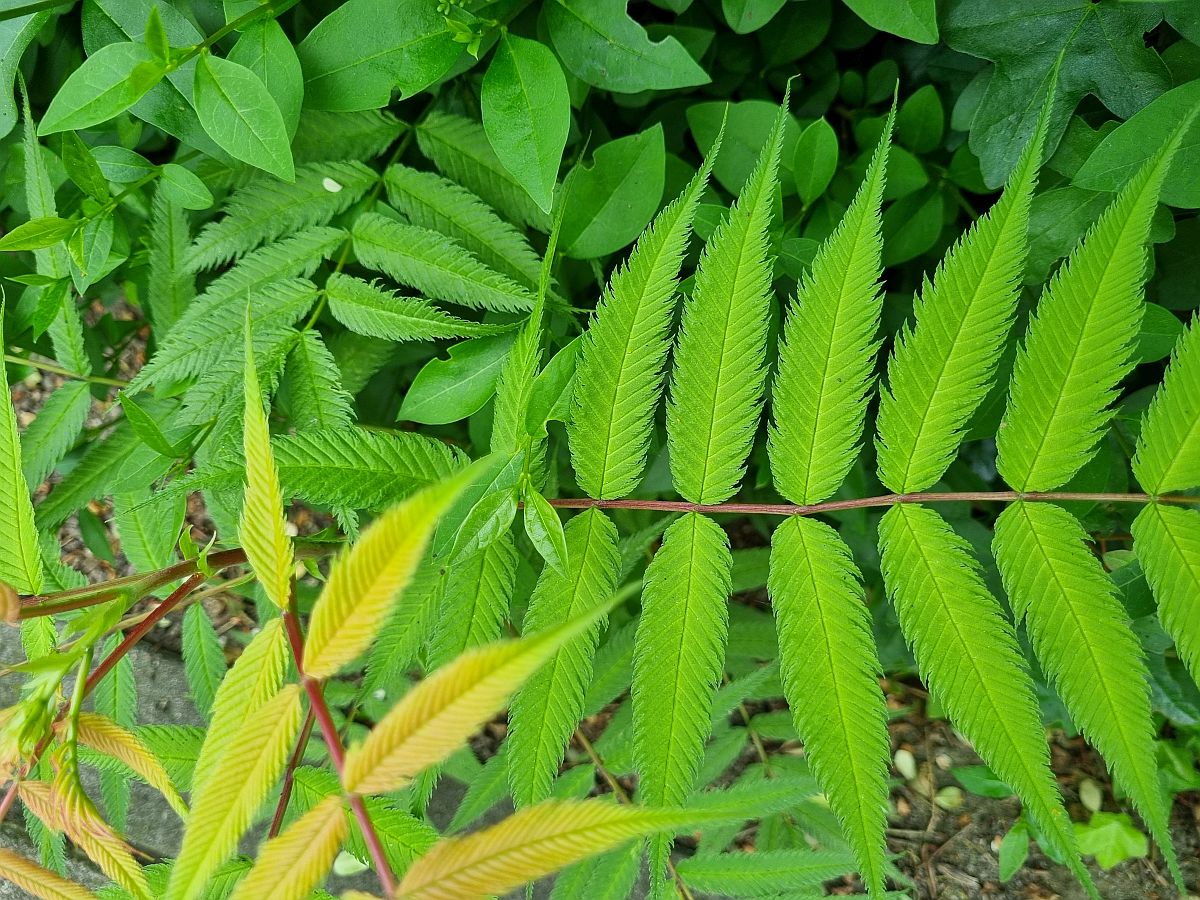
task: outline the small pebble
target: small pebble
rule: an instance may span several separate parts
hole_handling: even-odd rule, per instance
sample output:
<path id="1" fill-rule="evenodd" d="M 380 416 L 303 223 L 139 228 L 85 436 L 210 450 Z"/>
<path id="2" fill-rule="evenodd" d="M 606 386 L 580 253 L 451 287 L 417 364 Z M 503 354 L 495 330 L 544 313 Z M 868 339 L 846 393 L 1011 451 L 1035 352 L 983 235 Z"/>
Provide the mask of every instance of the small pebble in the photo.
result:
<path id="1" fill-rule="evenodd" d="M 1103 799 L 1103 792 L 1097 782 L 1090 778 L 1086 778 L 1081 781 L 1079 788 L 1079 792 L 1080 800 L 1083 806 L 1093 813 L 1099 811 L 1102 805 Z"/>
<path id="2" fill-rule="evenodd" d="M 915 758 L 911 751 L 901 748 L 895 752 L 894 757 L 895 768 L 905 780 L 911 781 L 917 776 L 917 768 Z"/>
<path id="3" fill-rule="evenodd" d="M 324 189 L 331 193 L 339 193 L 343 188 L 341 184 L 329 177 L 325 177 L 322 182 Z"/>

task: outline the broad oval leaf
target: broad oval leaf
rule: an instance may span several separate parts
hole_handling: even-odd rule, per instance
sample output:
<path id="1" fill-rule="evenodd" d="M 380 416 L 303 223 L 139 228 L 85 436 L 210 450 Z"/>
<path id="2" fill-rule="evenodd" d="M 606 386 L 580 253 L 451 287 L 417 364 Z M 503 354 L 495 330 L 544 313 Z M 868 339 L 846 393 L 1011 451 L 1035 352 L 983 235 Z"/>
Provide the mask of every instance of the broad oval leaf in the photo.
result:
<path id="1" fill-rule="evenodd" d="M 267 171 L 287 181 L 294 180 L 295 174 L 288 134 L 278 105 L 258 76 L 245 67 L 229 60 L 203 53 L 196 66 L 193 101 L 199 119 L 206 131 L 219 146 L 235 158 Z"/>
<path id="2" fill-rule="evenodd" d="M 47 109 L 38 130 L 42 135 L 63 131 L 85 129 L 111 119 L 133 105 L 162 79 L 165 69 L 145 45 L 131 42 L 108 43 L 92 54 L 67 78 Z"/>
<path id="3" fill-rule="evenodd" d="M 484 130 L 499 160 L 544 212 L 550 212 L 560 163 L 570 124 L 570 100 L 565 77 L 552 51 L 543 44 L 505 32 L 501 37 L 482 83 L 481 98 Z"/>

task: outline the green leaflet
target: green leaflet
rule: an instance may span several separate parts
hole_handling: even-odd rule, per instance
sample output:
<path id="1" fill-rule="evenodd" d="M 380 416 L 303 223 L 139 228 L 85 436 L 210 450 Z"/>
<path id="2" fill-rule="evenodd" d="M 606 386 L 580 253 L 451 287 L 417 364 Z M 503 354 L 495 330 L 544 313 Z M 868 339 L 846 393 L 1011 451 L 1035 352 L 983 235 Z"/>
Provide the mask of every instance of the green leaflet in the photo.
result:
<path id="1" fill-rule="evenodd" d="M 417 142 L 420 149 L 446 177 L 470 190 L 514 224 L 531 226 L 549 232 L 549 216 L 543 212 L 499 161 L 480 124 L 460 116 L 434 111 L 425 118 L 416 129 Z"/>
<path id="2" fill-rule="evenodd" d="M 632 703 L 640 802 L 652 806 L 681 805 L 695 787 L 695 777 L 712 727 L 713 697 L 723 674 L 733 562 L 726 534 L 714 520 L 690 512 L 670 525 L 644 576 L 642 610 L 636 634 L 633 662 Z M 665 835 L 651 838 L 651 881 L 660 888 L 664 884 L 671 840 Z"/>
<path id="3" fill-rule="evenodd" d="M 365 213 L 357 219 L 353 230 L 354 248 L 359 262 L 366 267 L 383 272 L 400 283 L 416 288 L 432 299 L 477 308 L 511 312 L 532 309 L 532 297 L 527 289 L 487 267 L 453 239 L 432 230 L 396 222 L 376 213 Z"/>
<path id="4" fill-rule="evenodd" d="M 76 441 L 91 408 L 90 384 L 81 382 L 65 382 L 50 395 L 21 438 L 22 452 L 22 469 L 30 491 L 35 490 L 55 468 Z"/>
<path id="5" fill-rule="evenodd" d="M 1044 491 L 1063 485 L 1092 457 L 1112 417 L 1117 385 L 1136 363 L 1133 352 L 1144 308 L 1143 291 L 1146 266 L 1145 246 L 1161 185 L 1186 129 L 1197 113 L 1193 111 L 1167 144 L 1133 176 L 1046 286 L 1016 359 L 1005 416 L 997 440 L 997 468 L 1008 484 L 1020 491 Z"/>
<path id="6" fill-rule="evenodd" d="M 190 240 L 187 218 L 183 208 L 170 200 L 161 188 L 155 192 L 151 207 L 151 223 L 149 229 L 147 296 L 148 310 L 160 339 L 167 334 L 182 315 L 195 295 L 194 275 L 185 267 L 184 262 Z"/>
<path id="7" fill-rule="evenodd" d="M 329 430 L 349 427 L 353 419 L 352 398 L 342 387 L 341 375 L 334 360 L 318 332 L 307 328 L 301 334 L 288 356 L 283 386 L 287 407 L 294 427 L 300 432 L 310 429 Z"/>
<path id="8" fill-rule="evenodd" d="M 1135 476 L 1144 489 L 1155 494 L 1200 486 L 1200 319 L 1193 317 L 1191 324 L 1177 343 L 1161 387 L 1157 391 L 1144 416 L 1132 465 Z"/>
<path id="9" fill-rule="evenodd" d="M 906 325 L 898 336 L 887 368 L 888 387 L 882 390 L 877 421 L 877 450 L 879 478 L 892 492 L 924 491 L 940 479 L 953 458 L 969 421 L 992 385 L 1003 344 L 1011 328 L 1016 309 L 1028 245 L 1029 212 L 1046 134 L 1048 113 L 1044 111 L 1038 126 L 996 204 L 957 241 L 937 268 L 933 282 L 926 281 L 914 306 L 915 325 Z"/>
<path id="10" fill-rule="evenodd" d="M 428 552 L 417 568 L 400 602 L 395 605 L 367 656 L 365 676 L 363 680 L 363 693 L 383 690 L 388 697 L 398 693 L 398 686 L 405 685 L 409 669 L 432 632 L 444 596 L 448 575 L 444 567 L 433 565 Z"/>
<path id="11" fill-rule="evenodd" d="M 1116 781 L 1128 792 L 1155 837 L 1177 879 L 1181 879 L 1168 828 L 1169 811 L 1158 779 L 1148 677 L 1140 646 L 1113 583 L 1086 544 L 1087 536 L 1075 517 L 1056 505 L 1018 502 L 1007 507 L 996 522 L 993 548 L 1016 619 L 1025 621 L 1039 663 L 1066 704 L 1072 719 L 1106 759 Z"/>
<path id="12" fill-rule="evenodd" d="M 208 615 L 200 604 L 194 604 L 184 613 L 182 631 L 182 651 L 185 673 L 192 700 L 202 717 L 211 717 L 213 704 L 226 672 L 226 662 L 223 650 Z"/>
<path id="13" fill-rule="evenodd" d="M 883 896 L 886 864 L 885 830 L 889 747 L 886 706 L 878 682 L 880 668 L 871 633 L 870 614 L 863 599 L 859 573 L 848 548 L 830 526 L 811 518 L 789 517 L 773 534 L 768 589 L 778 624 L 781 673 L 790 708 L 815 772 L 855 854 L 860 872 L 872 896 Z"/>
<path id="14" fill-rule="evenodd" d="M 1195 598 L 1200 597 L 1200 512 L 1151 503 L 1140 512 L 1132 524 L 1135 550 L 1157 602 L 1159 619 L 1176 644 L 1177 651 L 1195 680 L 1200 681 L 1200 605 Z"/>
<path id="15" fill-rule="evenodd" d="M 152 384 L 200 375 L 211 375 L 213 369 L 220 361 L 233 359 L 228 350 L 240 344 L 247 306 L 254 311 L 256 349 L 280 330 L 297 322 L 317 298 L 317 288 L 312 282 L 301 278 L 289 278 L 265 284 L 252 292 L 240 294 L 219 305 L 193 303 L 148 363 L 138 372 L 126 392 L 134 394 Z"/>
<path id="16" fill-rule="evenodd" d="M 627 262 L 614 272 L 584 335 L 577 363 L 575 391 L 567 427 L 572 462 L 579 485 L 589 496 L 606 499 L 627 496 L 641 480 L 654 423 L 654 414 L 662 393 L 669 332 L 682 261 L 698 202 L 707 185 L 711 167 L 719 149 L 719 140 L 683 193 L 663 210 L 639 239 Z"/>
<path id="17" fill-rule="evenodd" d="M 376 432 L 354 427 L 345 427 L 330 431 L 311 431 L 272 438 L 272 449 L 285 495 L 299 497 L 313 503 L 358 509 L 380 509 L 448 476 L 462 467 L 462 457 L 443 442 L 417 434 Z M 229 455 L 220 458 L 191 475 L 171 483 L 164 494 L 237 487 L 241 484 L 243 465 L 240 456 Z"/>
<path id="18" fill-rule="evenodd" d="M 509 779 L 514 801 L 518 807 L 528 806 L 548 797 L 569 739 L 583 713 L 583 704 L 600 630 L 599 621 L 559 649 L 515 694 L 510 709 L 509 758 L 522 760 L 522 765 L 509 766 Z M 529 604 L 522 630 L 523 634 L 536 634 L 570 621 L 609 601 L 614 591 L 619 558 L 616 528 L 599 509 L 589 509 L 572 519 L 565 528 L 568 551 L 568 573 L 565 577 L 548 566 L 543 569 Z"/>
<path id="19" fill-rule="evenodd" d="M 1034 691 L 1011 624 L 1004 617 L 998 602 L 988 591 L 967 543 L 934 511 L 918 505 L 903 504 L 890 508 L 879 524 L 879 540 L 884 581 L 924 681 L 991 769 L 1017 792 L 1036 823 L 1092 896 L 1098 896 L 1077 853 L 1070 821 L 1054 781 Z"/>
<path id="20" fill-rule="evenodd" d="M 45 156 L 37 138 L 27 96 L 22 83 L 22 108 L 25 125 L 23 135 L 25 197 L 30 219 L 56 216 L 55 188 L 50 178 Z M 48 330 L 56 360 L 70 370 L 82 374 L 90 371 L 90 361 L 83 344 L 82 324 L 71 293 L 67 291 L 58 311 L 54 315 Z M 34 251 L 37 273 L 60 278 L 67 276 L 71 271 L 69 257 L 64 247 L 60 244 L 47 248 Z M 48 288 L 37 288 L 39 294 Z"/>
<path id="21" fill-rule="evenodd" d="M 9 585 L 21 593 L 38 593 L 42 586 L 42 568 L 31 500 L 22 465 L 22 455 L 15 414 L 2 361 L 0 363 L 0 384 L 3 388 L 3 395 L 0 399 L 0 523 L 4 523 L 6 537 L 0 544 L 0 582 Z M 4 305 L 0 302 L 0 346 L 4 345 L 3 323 Z"/>
<path id="22" fill-rule="evenodd" d="M 836 491 L 855 462 L 874 374 L 874 359 L 880 345 L 877 336 L 882 302 L 880 213 L 894 113 L 889 118 L 856 196 L 832 235 L 821 245 L 810 271 L 802 280 L 795 303 L 788 313 L 779 345 L 777 371 L 772 390 L 772 423 L 768 444 L 773 478 L 779 492 L 794 503 L 806 504 L 824 500 Z"/>
<path id="23" fill-rule="evenodd" d="M 676 347 L 667 414 L 667 431 L 672 475 L 677 492 L 694 503 L 717 503 L 737 492 L 760 416 L 765 382 L 765 359 L 772 270 L 768 255 L 768 236 L 789 94 L 785 96 L 770 138 L 734 206 L 708 241 L 698 266 L 693 294 L 684 305 Z"/>
<path id="24" fill-rule="evenodd" d="M 326 293 L 331 314 L 346 327 L 359 334 L 391 341 L 410 341 L 491 335 L 501 332 L 501 327 L 472 322 L 450 315 L 422 298 L 402 296 L 357 278 L 334 272 L 326 282 Z"/>
<path id="25" fill-rule="evenodd" d="M 206 225 L 197 236 L 188 251 L 187 266 L 193 271 L 208 269 L 245 253 L 263 243 L 311 226 L 324 224 L 358 200 L 375 182 L 377 173 L 361 163 L 355 161 L 315 163 L 297 168 L 295 182 L 284 182 L 265 175 L 234 192 L 223 205 L 227 215 Z"/>
<path id="26" fill-rule="evenodd" d="M 518 554 L 511 535 L 506 532 L 483 550 L 452 566 L 448 572 L 440 609 L 434 623 L 429 657 L 431 669 L 444 665 L 463 652 L 499 638 L 515 589 Z"/>
<path id="27" fill-rule="evenodd" d="M 542 263 L 522 233 L 512 225 L 504 221 L 477 196 L 459 185 L 434 173 L 415 170 L 397 163 L 386 170 L 385 179 L 389 201 L 413 224 L 439 232 L 455 239 L 488 266 L 530 289 L 536 288 Z"/>
<path id="28" fill-rule="evenodd" d="M 782 893 L 789 895 L 803 889 L 820 890 L 821 885 L 851 871 L 853 862 L 847 853 L 834 850 L 783 849 L 753 852 L 735 852 L 715 854 L 700 854 L 680 862 L 678 872 L 691 889 L 709 894 L 734 897 L 767 896 Z"/>
<path id="29" fill-rule="evenodd" d="M 153 503 L 150 489 L 123 494 L 113 498 L 114 520 L 120 538 L 122 551 L 137 572 L 149 572 L 168 566 L 175 558 L 175 546 L 185 514 L 185 498 L 180 496 L 171 501 Z M 224 672 L 224 662 L 222 654 L 220 672 Z"/>

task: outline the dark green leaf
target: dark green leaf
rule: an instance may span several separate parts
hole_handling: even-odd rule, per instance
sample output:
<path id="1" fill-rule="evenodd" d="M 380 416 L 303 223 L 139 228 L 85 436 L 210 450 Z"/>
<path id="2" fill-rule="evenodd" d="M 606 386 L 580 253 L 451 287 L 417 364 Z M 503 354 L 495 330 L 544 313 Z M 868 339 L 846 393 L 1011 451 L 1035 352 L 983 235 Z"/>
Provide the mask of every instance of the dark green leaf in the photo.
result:
<path id="1" fill-rule="evenodd" d="M 257 75 L 245 67 L 234 62 L 207 54 L 202 54 L 196 67 L 193 98 L 197 114 L 207 133 L 220 147 L 234 157 L 289 181 L 295 177 L 288 136 L 279 107 Z"/>
<path id="2" fill-rule="evenodd" d="M 933 44 L 938 41 L 937 13 L 934 0 L 845 0 L 846 4 L 861 18 L 873 27 L 919 43 Z"/>
<path id="3" fill-rule="evenodd" d="M 10 251 L 33 250 L 52 246 L 68 238 L 76 229 L 79 223 L 54 216 L 48 216 L 24 222 L 0 238 L 0 250 Z"/>
<path id="4" fill-rule="evenodd" d="M 146 25 L 144 35 L 144 43 L 155 57 L 164 62 L 168 61 L 170 50 L 169 40 L 157 4 L 152 6 L 146 20 Z"/>
<path id="5" fill-rule="evenodd" d="M 591 166 L 576 165 L 568 177 L 566 205 L 559 238 L 562 251 L 569 256 L 582 259 L 600 257 L 624 248 L 638 237 L 658 209 L 663 193 L 665 177 L 665 153 L 662 126 L 657 123 L 653 128 L 606 143 L 596 148 Z"/>
<path id="6" fill-rule="evenodd" d="M 395 88 L 403 99 L 421 91 L 440 79 L 463 53 L 462 44 L 455 43 L 435 0 L 409 0 L 402 4 L 380 0 L 348 0 L 323 19 L 297 47 L 305 78 L 305 102 L 312 108 L 347 112 L 385 107 Z"/>
<path id="7" fill-rule="evenodd" d="M 177 447 L 166 438 L 157 422 L 128 394 L 121 392 L 118 396 L 120 403 L 131 428 L 142 442 L 163 456 L 174 459 L 183 455 L 187 447 Z"/>
<path id="8" fill-rule="evenodd" d="M 710 78 L 676 39 L 669 37 L 653 43 L 643 29 L 627 14 L 625 0 L 550 0 L 542 11 L 555 49 L 566 66 L 579 78 L 591 85 L 616 92 L 629 93 L 652 89 L 662 90 L 706 84 Z"/>
<path id="9" fill-rule="evenodd" d="M 1160 360 L 1169 356 L 1184 329 L 1183 323 L 1168 310 L 1156 304 L 1148 303 L 1145 306 L 1136 354 L 1137 360 L 1142 363 Z"/>
<path id="10" fill-rule="evenodd" d="M 543 211 L 550 212 L 560 163 L 570 123 L 570 102 L 565 78 L 553 53 L 543 44 L 506 33 L 501 38 L 483 81 L 481 97 L 484 130 L 499 160 Z"/>
<path id="11" fill-rule="evenodd" d="M 945 126 L 945 115 L 941 100 L 937 90 L 933 85 L 926 85 L 908 98 L 900 108 L 896 120 L 896 129 L 898 141 L 912 151 L 919 154 L 928 153 L 936 148 L 941 142 Z"/>
<path id="12" fill-rule="evenodd" d="M 99 202 L 107 201 L 111 195 L 107 182 L 99 165 L 88 147 L 74 132 L 68 131 L 61 134 L 61 157 L 64 168 L 71 179 L 80 190 Z"/>
<path id="13" fill-rule="evenodd" d="M 280 25 L 272 19 L 267 18 L 247 26 L 228 55 L 228 59 L 247 68 L 261 80 L 279 107 L 289 139 L 294 136 L 299 122 L 304 92 L 304 76 L 296 51 Z"/>
<path id="14" fill-rule="evenodd" d="M 784 5 L 787 0 L 722 0 L 722 7 L 725 19 L 734 32 L 742 35 L 762 28 L 775 16 Z"/>
<path id="15" fill-rule="evenodd" d="M 51 102 L 39 126 L 38 133 L 43 135 L 68 130 L 79 130 L 107 121 L 130 107 L 161 80 L 164 70 L 148 48 L 140 44 L 119 42 L 106 45 L 91 55 L 69 76 Z"/>
<path id="16" fill-rule="evenodd" d="M 1151 5 L 1135 3 L 1044 3 L 1039 0 L 998 0 L 987 4 L 970 0 L 949 0 L 942 9 L 941 26 L 946 43 L 953 49 L 996 62 L 970 123 L 970 146 L 980 160 L 985 183 L 993 189 L 1004 181 L 1029 139 L 1049 86 L 1049 75 L 1063 47 L 1069 47 L 1062 64 L 1046 142 L 1048 147 L 1055 147 L 1081 97 L 1092 93 L 1120 118 L 1130 117 L 1170 86 L 1169 73 L 1156 51 L 1145 46 L 1144 34 L 1160 21 L 1161 13 Z"/>
<path id="17" fill-rule="evenodd" d="M 211 208 L 214 201 L 213 196 L 201 178 L 189 169 L 174 163 L 168 163 L 163 166 L 160 185 L 164 195 L 168 200 L 185 209 L 200 210 Z"/>
<path id="18" fill-rule="evenodd" d="M 497 382 L 515 335 L 511 333 L 464 341 L 450 348 L 449 359 L 435 359 L 426 364 L 417 375 L 405 396 L 398 415 L 398 419 L 430 424 L 443 424 L 464 419 L 481 408 L 495 393 Z"/>
<path id="19" fill-rule="evenodd" d="M 821 117 L 804 130 L 796 144 L 793 161 L 793 175 L 798 195 L 805 204 L 810 204 L 824 193 L 836 170 L 839 155 L 837 135 L 825 119 Z"/>
<path id="20" fill-rule="evenodd" d="M 1178 127 L 1183 118 L 1200 103 L 1200 80 L 1189 82 L 1163 94 L 1104 138 L 1075 174 L 1073 183 L 1078 187 L 1099 191 L 1116 191 L 1140 168 Z M 1172 162 L 1160 193 L 1160 200 L 1170 206 L 1189 208 L 1200 207 L 1200 120 L 1194 122 Z"/>
<path id="21" fill-rule="evenodd" d="M 524 492 L 524 525 L 526 533 L 536 549 L 548 565 L 565 576 L 567 572 L 567 550 L 564 532 L 558 513 L 538 491 L 530 489 Z"/>
<path id="22" fill-rule="evenodd" d="M 515 517 L 518 503 L 517 487 L 513 486 L 486 494 L 468 511 L 456 533 L 448 561 L 451 565 L 462 561 L 488 547 L 508 531 Z"/>

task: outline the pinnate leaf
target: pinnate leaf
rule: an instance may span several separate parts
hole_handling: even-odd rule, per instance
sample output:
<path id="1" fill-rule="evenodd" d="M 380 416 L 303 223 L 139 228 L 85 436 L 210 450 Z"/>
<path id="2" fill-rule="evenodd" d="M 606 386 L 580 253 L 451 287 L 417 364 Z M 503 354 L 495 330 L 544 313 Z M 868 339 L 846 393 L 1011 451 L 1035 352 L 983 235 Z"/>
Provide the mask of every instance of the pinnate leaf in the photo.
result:
<path id="1" fill-rule="evenodd" d="M 321 801 L 293 823 L 283 832 L 264 845 L 253 867 L 243 880 L 239 882 L 229 900 L 306 900 L 325 878 L 349 829 L 341 796 L 333 795 Z"/>
<path id="2" fill-rule="evenodd" d="M 468 478 L 460 475 L 429 488 L 394 506 L 373 522 L 347 553 L 337 560 L 326 585 L 313 610 L 304 661 L 305 671 L 314 678 L 326 678 L 365 651 L 386 620 L 390 609 L 411 578 L 424 552 L 438 519 L 466 485 Z"/>
<path id="3" fill-rule="evenodd" d="M 360 743 L 348 751 L 342 779 L 348 790 L 360 793 L 381 793 L 400 789 L 424 769 L 443 760 L 501 708 L 515 689 L 566 643 L 592 627 L 608 607 L 606 603 L 554 629 L 516 640 L 500 641 L 465 653 L 436 671 L 409 692 Z"/>
<path id="4" fill-rule="evenodd" d="M 226 750 L 215 763 L 205 784 L 193 793 L 193 808 L 178 856 L 175 861 L 166 893 L 166 900 L 189 900 L 205 896 L 206 884 L 213 873 L 235 850 L 238 842 L 283 770 L 287 756 L 300 725 L 301 713 L 299 685 L 288 685 L 242 721 Z"/>

